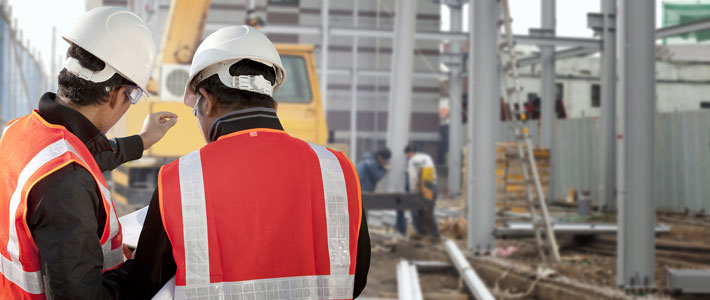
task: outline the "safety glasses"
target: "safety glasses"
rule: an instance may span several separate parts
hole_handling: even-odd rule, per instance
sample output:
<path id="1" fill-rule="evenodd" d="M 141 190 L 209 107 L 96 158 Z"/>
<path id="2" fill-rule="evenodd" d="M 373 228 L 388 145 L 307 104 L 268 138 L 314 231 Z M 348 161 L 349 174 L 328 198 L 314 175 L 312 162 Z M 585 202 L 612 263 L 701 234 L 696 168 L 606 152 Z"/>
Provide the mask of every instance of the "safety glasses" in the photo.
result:
<path id="1" fill-rule="evenodd" d="M 130 85 L 126 85 L 126 87 L 125 91 L 126 95 L 130 100 L 131 104 L 135 104 L 139 101 L 142 96 L 143 91 L 137 86 Z"/>
<path id="2" fill-rule="evenodd" d="M 197 117 L 199 112 L 198 113 L 198 108 L 200 101 L 202 98 L 202 94 L 199 94 L 198 92 L 198 98 L 196 102 L 194 107 L 193 108 L 192 114 L 196 117 Z"/>

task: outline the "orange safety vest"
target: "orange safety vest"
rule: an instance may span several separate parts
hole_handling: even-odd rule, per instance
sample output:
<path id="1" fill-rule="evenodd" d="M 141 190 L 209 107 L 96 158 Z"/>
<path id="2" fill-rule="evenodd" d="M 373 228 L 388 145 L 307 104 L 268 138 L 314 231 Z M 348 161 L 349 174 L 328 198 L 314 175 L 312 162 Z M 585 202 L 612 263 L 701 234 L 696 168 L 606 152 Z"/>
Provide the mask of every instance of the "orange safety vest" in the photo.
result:
<path id="1" fill-rule="evenodd" d="M 119 267 L 123 262 L 121 228 L 104 178 L 94 158 L 84 144 L 64 127 L 47 123 L 36 111 L 26 116 L 16 119 L 8 123 L 0 140 L 0 299 L 45 299 L 43 279 L 40 270 L 39 252 L 26 221 L 28 195 L 35 184 L 52 173 L 71 163 L 77 163 L 89 171 L 93 176 L 101 192 L 106 218 L 103 233 L 100 240 L 104 257 L 103 271 Z"/>
<path id="2" fill-rule="evenodd" d="M 176 268 L 174 299 L 308 299 L 352 299 L 353 295 L 358 239 L 362 210 L 358 178 L 354 167 L 344 154 L 294 138 L 282 131 L 267 129 L 252 129 L 229 134 L 163 167 L 159 176 L 159 204 L 164 227 L 171 242 Z"/>

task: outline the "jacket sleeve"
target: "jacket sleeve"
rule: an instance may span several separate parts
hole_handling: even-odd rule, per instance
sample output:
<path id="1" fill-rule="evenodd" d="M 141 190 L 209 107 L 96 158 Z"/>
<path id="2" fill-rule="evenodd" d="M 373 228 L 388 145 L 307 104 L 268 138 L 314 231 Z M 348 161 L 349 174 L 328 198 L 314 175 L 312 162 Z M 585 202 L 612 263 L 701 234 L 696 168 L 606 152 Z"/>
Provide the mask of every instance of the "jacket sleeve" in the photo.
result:
<path id="1" fill-rule="evenodd" d="M 143 228 L 140 235 L 139 240 L 135 254 L 135 265 L 131 272 L 128 287 L 127 289 L 132 291 L 129 299 L 150 299 L 176 274 L 176 265 L 173 258 L 172 247 L 162 223 L 159 204 L 159 196 L 157 188 L 150 203 Z"/>
<path id="2" fill-rule="evenodd" d="M 369 270 L 371 254 L 371 245 L 368 228 L 366 220 L 366 213 L 363 207 L 362 219 L 358 239 L 358 240 L 355 275 L 354 282 L 353 298 L 357 298 L 365 288 L 367 283 L 367 278 Z"/>
<path id="3" fill-rule="evenodd" d="M 377 182 L 383 178 L 386 174 L 387 170 L 380 166 L 380 164 L 376 161 L 371 161 L 367 163 L 367 168 L 369 175 L 373 182 Z"/>
<path id="4" fill-rule="evenodd" d="M 119 299 L 121 295 L 121 288 L 127 277 L 132 263 L 127 263 L 120 268 L 102 274 L 103 264 L 103 254 L 100 242 L 100 236 L 104 230 L 105 213 L 96 183 L 88 171 L 76 164 L 70 164 L 43 179 L 37 183 L 29 193 L 27 220 L 31 233 L 39 251 L 41 270 L 48 299 Z"/>
<path id="5" fill-rule="evenodd" d="M 105 151 L 94 156 L 95 159 L 102 172 L 110 171 L 122 164 L 126 162 L 141 158 L 144 150 L 144 145 L 142 139 L 139 135 L 130 136 L 122 138 L 118 138 L 109 141 L 112 147 L 115 151 Z"/>

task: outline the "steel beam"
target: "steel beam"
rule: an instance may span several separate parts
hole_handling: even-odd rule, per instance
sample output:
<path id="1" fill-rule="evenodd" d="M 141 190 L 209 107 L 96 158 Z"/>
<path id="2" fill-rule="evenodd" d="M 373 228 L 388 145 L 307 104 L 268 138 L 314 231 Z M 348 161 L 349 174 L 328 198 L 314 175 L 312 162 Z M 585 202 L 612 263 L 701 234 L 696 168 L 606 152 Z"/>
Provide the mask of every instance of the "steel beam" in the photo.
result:
<path id="1" fill-rule="evenodd" d="M 357 111 L 358 109 L 357 104 L 358 97 L 357 92 L 358 80 L 358 76 L 351 76 L 351 96 L 350 119 L 350 159 L 354 165 L 357 165 L 357 161 L 358 157 L 357 152 Z M 358 37 L 352 37 L 352 69 L 354 74 L 357 74 L 358 66 Z M 359 1 L 353 1 L 353 26 L 358 28 L 358 21 Z"/>
<path id="2" fill-rule="evenodd" d="M 655 288 L 654 263 L 654 194 L 653 190 L 654 172 L 654 135 L 656 107 L 655 100 L 655 5 L 650 5 L 644 0 L 619 0 L 617 17 L 618 65 L 619 82 L 617 87 L 619 107 L 617 112 L 618 152 L 617 174 L 618 196 L 618 216 L 617 285 L 626 289 L 651 289 Z"/>
<path id="3" fill-rule="evenodd" d="M 412 278 L 410 274 L 410 270 L 409 263 L 405 260 L 401 260 L 397 265 L 397 282 L 398 300 L 414 300 L 413 286 L 411 282 Z"/>
<path id="4" fill-rule="evenodd" d="M 667 274 L 667 287 L 669 291 L 691 294 L 710 294 L 710 285 L 707 284 L 710 282 L 710 270 L 680 269 L 668 269 Z"/>
<path id="5" fill-rule="evenodd" d="M 656 39 L 661 39 L 678 35 L 684 34 L 701 30 L 705 30 L 710 29 L 710 19 L 702 20 L 690 23 L 680 24 L 682 25 L 671 26 L 663 28 L 657 30 L 655 35 Z"/>
<path id="6" fill-rule="evenodd" d="M 469 127 L 468 184 L 467 194 L 468 200 L 468 238 L 467 245 L 469 249 L 479 252 L 487 252 L 493 250 L 495 242 L 493 235 L 495 224 L 495 202 L 496 198 L 495 169 L 495 135 L 500 124 L 499 119 L 500 97 L 499 93 L 500 87 L 499 64 L 496 58 L 497 40 L 498 35 L 497 24 L 499 13 L 499 6 L 496 1 L 476 0 L 471 5 L 469 30 L 473 35 L 469 44 L 469 112 Z"/>
<path id="7" fill-rule="evenodd" d="M 550 154 L 555 153 L 554 148 L 555 144 L 554 125 L 556 122 L 556 112 L 555 108 L 556 98 L 556 77 L 555 50 L 554 46 L 541 46 L 542 65 L 541 76 L 541 110 L 540 114 L 541 122 L 541 133 L 540 144 L 544 147 L 548 148 Z M 546 36 L 554 38 L 555 34 L 556 20 L 556 5 L 555 0 L 542 0 L 541 19 L 542 29 L 547 31 Z M 549 176 L 547 202 L 554 202 L 554 176 Z M 552 156 L 549 161 L 551 170 L 554 170 L 555 159 Z"/>
<path id="8" fill-rule="evenodd" d="M 616 234 L 618 231 L 618 226 L 615 224 L 601 224 L 579 223 L 552 223 L 552 227 L 556 237 L 566 235 L 588 235 L 611 234 Z M 495 229 L 495 237 L 531 237 L 534 235 L 532 222 L 510 221 L 507 222 L 505 227 Z M 655 234 L 664 234 L 669 233 L 671 229 L 667 225 L 659 224 L 653 230 Z"/>
<path id="9" fill-rule="evenodd" d="M 616 12 L 616 0 L 602 0 L 601 3 L 604 20 L 602 26 L 603 29 L 601 34 L 603 42 L 601 60 L 601 109 L 599 131 L 600 158 L 599 187 L 597 195 L 597 203 L 602 206 L 606 210 L 614 210 L 616 206 L 615 196 L 616 184 L 616 138 L 615 134 L 616 92 L 616 31 L 611 28 L 614 24 Z"/>
<path id="10" fill-rule="evenodd" d="M 419 194 L 407 193 L 401 192 L 403 193 L 362 193 L 362 204 L 364 210 L 390 210 L 394 209 L 399 210 L 416 209 L 420 209 L 427 204 L 426 200 Z"/>
<path id="11" fill-rule="evenodd" d="M 327 116 L 328 94 L 328 63 L 329 41 L 329 0 L 321 0 L 321 26 L 320 30 L 321 38 L 321 68 L 320 72 L 321 76 L 320 80 L 321 88 L 320 86 L 321 93 L 321 97 L 324 111 Z"/>
<path id="12" fill-rule="evenodd" d="M 356 71 L 358 77 L 387 77 L 391 76 L 391 72 L 386 70 L 362 69 Z M 444 79 L 449 77 L 450 72 L 440 72 L 436 73 L 428 72 L 413 72 L 412 74 L 412 78 L 434 79 Z M 352 76 L 352 69 L 346 68 L 332 68 L 329 70 L 329 74 L 334 75 L 341 75 Z"/>
<path id="13" fill-rule="evenodd" d="M 403 150 L 409 141 L 412 95 L 413 48 L 414 42 L 415 17 L 417 9 L 417 1 L 397 0 L 396 6 L 395 27 L 396 34 L 393 40 L 392 73 L 390 84 L 390 90 L 387 131 L 387 146 L 392 150 L 391 169 L 389 173 L 388 190 L 392 192 L 404 192 L 406 158 Z"/>
<path id="14" fill-rule="evenodd" d="M 448 191 L 450 195 L 459 195 L 461 192 L 461 177 L 462 171 L 461 156 L 461 152 L 463 144 L 462 101 L 462 76 L 463 58 L 460 54 L 461 50 L 461 41 L 451 41 L 450 46 L 450 52 L 453 57 L 457 59 L 448 64 L 450 70 L 449 77 L 449 123 L 448 166 Z M 448 5 L 450 9 L 450 24 L 451 30 L 456 31 L 462 30 L 462 21 L 463 17 L 462 10 L 462 0 L 458 4 L 450 1 Z"/>
<path id="15" fill-rule="evenodd" d="M 475 272 L 460 250 L 452 240 L 447 240 L 444 244 L 445 249 L 467 286 L 477 300 L 493 300 L 495 299 L 490 292 L 487 287 Z"/>
<path id="16" fill-rule="evenodd" d="M 561 50 L 555 52 L 554 56 L 556 61 L 558 60 L 576 57 L 581 57 L 593 54 L 599 51 L 600 47 L 589 47 L 591 48 L 583 47 L 572 47 Z M 523 58 L 517 60 L 518 67 L 521 68 L 526 67 L 533 64 L 537 64 L 541 62 L 542 57 L 540 54 L 536 54 Z"/>

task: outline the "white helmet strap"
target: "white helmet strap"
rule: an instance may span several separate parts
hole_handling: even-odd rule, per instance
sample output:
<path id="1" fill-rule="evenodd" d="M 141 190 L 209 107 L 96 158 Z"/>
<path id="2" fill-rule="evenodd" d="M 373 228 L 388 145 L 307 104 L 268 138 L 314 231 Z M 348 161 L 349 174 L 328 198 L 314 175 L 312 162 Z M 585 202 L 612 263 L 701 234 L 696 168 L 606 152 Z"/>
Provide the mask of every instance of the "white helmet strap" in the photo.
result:
<path id="1" fill-rule="evenodd" d="M 111 78 L 111 77 L 118 72 L 114 68 L 107 64 L 105 64 L 105 69 L 98 71 L 93 71 L 89 69 L 83 67 L 77 59 L 73 57 L 67 57 L 66 62 L 65 60 L 64 68 L 70 73 L 85 80 L 98 83 L 99 82 L 103 82 Z"/>
<path id="2" fill-rule="evenodd" d="M 223 62 L 212 65 L 206 68 L 197 75 L 194 81 L 196 84 L 206 79 L 215 74 L 218 74 L 220 81 L 226 86 L 234 89 L 238 89 L 262 94 L 272 96 L 273 94 L 273 87 L 272 83 L 261 75 L 242 75 L 234 76 L 229 73 L 230 66 L 237 61 L 230 61 L 228 62 Z"/>

